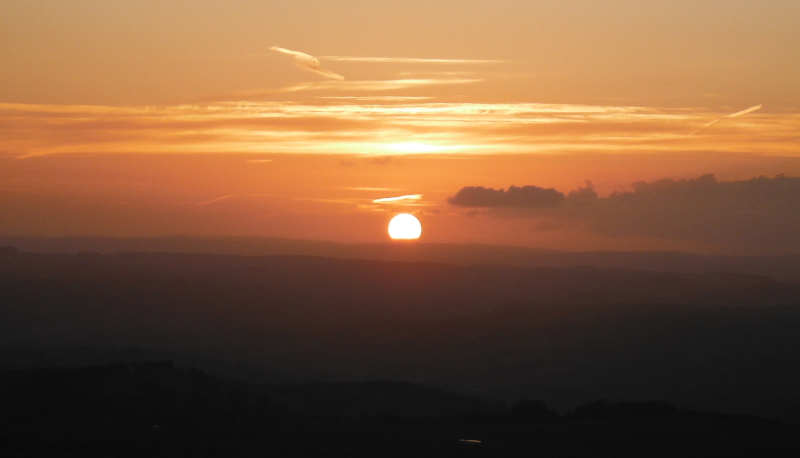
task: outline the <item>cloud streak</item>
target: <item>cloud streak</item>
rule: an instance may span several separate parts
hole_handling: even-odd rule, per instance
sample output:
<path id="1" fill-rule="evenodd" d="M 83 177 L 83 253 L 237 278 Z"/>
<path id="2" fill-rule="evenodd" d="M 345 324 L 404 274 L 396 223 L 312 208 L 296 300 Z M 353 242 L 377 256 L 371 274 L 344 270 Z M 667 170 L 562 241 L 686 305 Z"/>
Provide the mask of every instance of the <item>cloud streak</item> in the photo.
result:
<path id="1" fill-rule="evenodd" d="M 197 101 L 206 103 L 240 101 L 257 101 L 271 98 L 277 95 L 289 93 L 296 93 L 308 91 L 367 92 L 375 92 L 411 89 L 425 86 L 467 84 L 484 81 L 477 78 L 406 78 L 404 79 L 345 81 L 325 81 L 310 83 L 299 83 L 276 89 L 260 89 L 231 92 L 202 98 Z M 412 99 L 406 96 L 402 99 L 394 98 L 383 98 L 383 101 L 394 101 Z M 420 100 L 428 99 L 431 97 L 417 97 L 413 99 Z"/>
<path id="2" fill-rule="evenodd" d="M 303 69 L 310 71 L 327 78 L 340 81 L 344 81 L 344 77 L 323 67 L 320 62 L 316 57 L 297 51 L 291 50 L 277 46 L 274 46 L 269 49 L 277 52 L 293 56 L 295 65 Z"/>
<path id="3" fill-rule="evenodd" d="M 800 157 L 800 115 L 793 113 L 772 113 L 736 123 L 735 129 L 716 128 L 713 135 L 687 137 L 685 132 L 713 114 L 692 110 L 523 103 L 510 104 L 438 103 L 411 101 L 340 100 L 332 102 L 322 101 L 306 104 L 274 101 L 248 102 L 225 102 L 159 107 L 130 107 L 0 104 L 0 155 L 23 156 L 83 153 L 149 153 L 182 154 L 232 152 L 246 153 L 385 154 L 543 154 L 584 152 L 594 154 L 638 153 L 731 152 Z M 351 83 L 323 81 L 318 85 Z"/>
<path id="4" fill-rule="evenodd" d="M 393 197 L 382 198 L 376 199 L 371 202 L 375 203 L 394 203 L 411 200 L 420 200 L 423 196 L 420 194 L 414 194 L 410 195 L 406 195 Z"/>
<path id="5" fill-rule="evenodd" d="M 762 108 L 761 104 L 754 106 L 725 116 L 714 120 L 704 125 L 695 131 L 691 135 L 696 134 L 702 130 L 708 128 L 721 121 L 725 119 L 733 118 L 741 116 L 758 110 Z"/>
<path id="6" fill-rule="evenodd" d="M 372 57 L 340 56 L 322 56 L 321 59 L 330 61 L 351 62 L 380 63 L 413 63 L 436 64 L 488 64 L 505 63 L 509 61 L 497 60 L 479 60 L 457 59 L 435 59 L 413 58 Z"/>

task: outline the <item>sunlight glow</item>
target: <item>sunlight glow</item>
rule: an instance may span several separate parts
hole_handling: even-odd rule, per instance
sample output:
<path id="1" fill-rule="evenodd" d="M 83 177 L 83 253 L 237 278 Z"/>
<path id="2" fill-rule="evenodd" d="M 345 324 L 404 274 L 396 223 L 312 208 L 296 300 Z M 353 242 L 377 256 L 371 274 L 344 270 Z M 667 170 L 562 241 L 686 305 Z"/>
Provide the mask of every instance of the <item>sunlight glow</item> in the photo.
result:
<path id="1" fill-rule="evenodd" d="M 195 105 L 126 107 L 16 104 L 0 103 L 0 152 L 21 158 L 55 154 L 119 153 L 130 154 L 152 153 L 167 154 L 230 153 L 278 154 L 435 155 L 547 154 L 581 152 L 600 153 L 706 151 L 733 151 L 762 154 L 800 156 L 796 141 L 800 128 L 800 113 L 752 113 L 753 108 L 734 113 L 684 109 L 545 104 L 407 103 L 385 105 L 373 103 L 323 104 L 295 104 L 280 102 L 223 102 Z M 723 119 L 723 123 L 711 129 L 704 127 Z"/>
<path id="2" fill-rule="evenodd" d="M 457 146 L 440 146 L 418 142 L 401 142 L 397 143 L 393 143 L 386 146 L 386 148 L 392 151 L 402 153 L 429 153 L 440 152 L 460 148 Z"/>
<path id="3" fill-rule="evenodd" d="M 397 240 L 411 240 L 419 238 L 422 230 L 420 221 L 413 215 L 406 213 L 402 214 L 399 214 L 391 220 L 388 227 L 388 231 L 391 238 Z"/>

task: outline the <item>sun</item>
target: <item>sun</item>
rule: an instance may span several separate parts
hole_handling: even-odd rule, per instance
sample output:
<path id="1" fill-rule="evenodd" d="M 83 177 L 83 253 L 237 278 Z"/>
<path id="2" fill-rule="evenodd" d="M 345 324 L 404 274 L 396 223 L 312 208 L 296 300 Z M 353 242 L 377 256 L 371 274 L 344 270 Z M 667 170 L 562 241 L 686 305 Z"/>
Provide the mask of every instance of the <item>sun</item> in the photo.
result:
<path id="1" fill-rule="evenodd" d="M 397 240 L 410 240 L 417 239 L 420 237 L 422 229 L 420 221 L 414 216 L 410 214 L 405 213 L 394 216 L 388 225 L 388 231 L 391 238 Z"/>

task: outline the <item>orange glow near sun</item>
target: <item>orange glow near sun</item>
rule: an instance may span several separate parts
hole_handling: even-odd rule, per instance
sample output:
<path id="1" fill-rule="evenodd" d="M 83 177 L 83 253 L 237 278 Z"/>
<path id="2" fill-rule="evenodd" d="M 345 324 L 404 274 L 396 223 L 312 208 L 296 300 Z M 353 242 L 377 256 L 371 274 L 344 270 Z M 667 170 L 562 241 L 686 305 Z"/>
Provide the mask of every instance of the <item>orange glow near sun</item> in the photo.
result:
<path id="1" fill-rule="evenodd" d="M 443 146 L 417 142 L 401 142 L 397 143 L 393 143 L 387 146 L 389 150 L 400 153 L 430 153 L 441 152 L 452 149 L 457 148 L 452 146 Z"/>

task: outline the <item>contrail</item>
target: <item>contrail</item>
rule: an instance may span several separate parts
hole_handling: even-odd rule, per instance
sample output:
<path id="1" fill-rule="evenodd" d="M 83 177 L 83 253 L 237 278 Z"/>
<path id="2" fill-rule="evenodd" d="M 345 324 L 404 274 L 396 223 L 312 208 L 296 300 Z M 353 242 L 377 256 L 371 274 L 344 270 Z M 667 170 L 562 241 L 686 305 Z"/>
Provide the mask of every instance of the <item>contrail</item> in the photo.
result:
<path id="1" fill-rule="evenodd" d="M 295 65 L 301 68 L 311 71 L 327 78 L 338 80 L 344 80 L 344 77 L 322 67 L 320 62 L 316 57 L 300 52 L 291 50 L 276 46 L 269 48 L 275 51 L 293 56 Z"/>
<path id="2" fill-rule="evenodd" d="M 740 116 L 760 109 L 763 107 L 760 103 L 759 105 L 751 107 L 741 111 L 726 116 L 726 118 L 731 118 Z"/>
<path id="3" fill-rule="evenodd" d="M 480 64 L 503 63 L 508 61 L 496 60 L 478 60 L 456 59 L 433 59 L 411 58 L 370 57 L 340 56 L 322 56 L 321 58 L 325 60 L 335 61 L 350 62 L 388 63 L 421 63 L 444 64 Z"/>
<path id="4" fill-rule="evenodd" d="M 725 119 L 738 117 L 758 110 L 762 108 L 761 104 L 754 106 L 741 111 L 736 112 L 714 120 L 704 125 L 689 135 L 694 135 L 700 131 L 709 127 Z"/>

